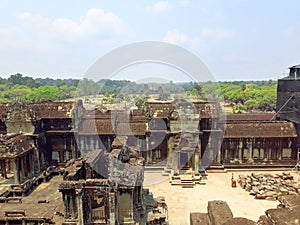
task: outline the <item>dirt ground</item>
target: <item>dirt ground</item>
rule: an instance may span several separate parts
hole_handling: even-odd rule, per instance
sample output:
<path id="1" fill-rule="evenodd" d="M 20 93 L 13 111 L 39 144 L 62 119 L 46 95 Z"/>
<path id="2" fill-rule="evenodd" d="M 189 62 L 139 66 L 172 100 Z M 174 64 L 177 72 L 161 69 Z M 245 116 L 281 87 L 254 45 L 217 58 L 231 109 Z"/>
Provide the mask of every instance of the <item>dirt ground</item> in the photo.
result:
<path id="1" fill-rule="evenodd" d="M 237 188 L 231 188 L 231 180 L 232 172 L 222 173 L 209 173 L 208 178 L 205 185 L 197 185 L 193 188 L 181 188 L 181 186 L 170 186 L 168 177 L 163 177 L 160 173 L 146 172 L 145 177 L 144 187 L 149 188 L 155 197 L 160 196 L 165 196 L 166 202 L 168 206 L 168 216 L 170 225 L 184 225 L 189 224 L 189 212 L 200 212 L 207 213 L 207 202 L 213 200 L 223 200 L 227 202 L 233 213 L 234 217 L 244 217 L 256 221 L 259 219 L 260 215 L 264 214 L 266 209 L 275 208 L 280 203 L 277 201 L 257 200 L 237 184 Z M 236 180 L 240 174 L 246 175 L 251 173 L 251 171 L 247 172 L 233 172 Z M 282 173 L 282 171 L 252 171 L 258 173 Z M 299 179 L 296 175 L 292 173 L 296 179 Z"/>

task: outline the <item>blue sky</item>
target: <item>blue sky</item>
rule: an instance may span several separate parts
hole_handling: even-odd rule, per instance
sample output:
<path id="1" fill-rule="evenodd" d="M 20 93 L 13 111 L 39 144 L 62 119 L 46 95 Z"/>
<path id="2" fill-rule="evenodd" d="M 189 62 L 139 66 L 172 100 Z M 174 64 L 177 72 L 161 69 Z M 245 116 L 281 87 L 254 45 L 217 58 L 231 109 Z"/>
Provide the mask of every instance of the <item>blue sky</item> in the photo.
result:
<path id="1" fill-rule="evenodd" d="M 287 71 L 287 67 L 300 63 L 300 18 L 299 13 L 300 1 L 259 0 L 230 0 L 226 1 L 206 0 L 194 1 L 190 0 L 148 1 L 143 0 L 103 1 L 99 0 L 65 1 L 1 0 L 0 5 L 0 76 L 5 77 L 18 72 L 36 77 L 73 78 L 82 78 L 90 66 L 99 58 L 114 49 L 130 43 L 149 40 L 154 41 L 164 41 L 181 46 L 196 54 L 208 67 L 213 74 L 216 80 L 265 80 L 282 78 Z M 151 72 L 148 67 L 137 66 L 126 70 L 119 74 L 119 78 L 138 77 L 143 73 L 160 77 L 166 75 L 174 74 L 173 79 L 178 82 L 184 80 L 179 73 L 171 69 L 164 69 L 153 67 Z"/>

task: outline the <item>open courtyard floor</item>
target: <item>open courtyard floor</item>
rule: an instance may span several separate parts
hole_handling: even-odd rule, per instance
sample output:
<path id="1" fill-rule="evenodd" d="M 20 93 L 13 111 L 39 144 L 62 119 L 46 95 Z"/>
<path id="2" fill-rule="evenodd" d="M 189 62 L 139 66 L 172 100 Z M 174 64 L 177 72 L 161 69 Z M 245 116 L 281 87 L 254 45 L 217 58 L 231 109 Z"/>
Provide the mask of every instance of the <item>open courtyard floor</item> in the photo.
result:
<path id="1" fill-rule="evenodd" d="M 198 212 L 207 213 L 207 205 L 208 201 L 217 200 L 222 200 L 227 202 L 233 213 L 234 217 L 244 217 L 257 222 L 260 216 L 265 214 L 265 210 L 272 208 L 276 208 L 279 203 L 278 201 L 258 200 L 256 199 L 238 185 L 235 189 L 231 187 L 231 177 L 233 172 L 235 179 L 238 179 L 238 175 L 249 175 L 253 172 L 258 173 L 269 173 L 271 174 L 282 173 L 282 171 L 248 171 L 244 172 L 236 171 L 229 171 L 231 172 L 213 173 L 208 173 L 208 179 L 206 180 L 206 184 L 202 185 L 197 184 L 192 188 L 183 188 L 180 186 L 172 186 L 169 182 L 169 177 L 164 177 L 158 172 L 146 172 L 144 184 L 145 188 L 149 188 L 155 197 L 164 196 L 168 207 L 168 216 L 170 225 L 185 225 L 189 224 L 189 218 L 190 212 Z M 295 179 L 300 179 L 295 172 L 291 172 Z"/>

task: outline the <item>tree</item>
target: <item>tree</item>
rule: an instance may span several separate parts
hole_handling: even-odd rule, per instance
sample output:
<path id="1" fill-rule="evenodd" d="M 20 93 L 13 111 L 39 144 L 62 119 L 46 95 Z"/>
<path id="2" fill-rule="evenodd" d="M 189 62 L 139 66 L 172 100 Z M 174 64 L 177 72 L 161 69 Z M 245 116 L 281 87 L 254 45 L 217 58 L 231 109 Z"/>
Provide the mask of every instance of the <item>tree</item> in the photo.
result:
<path id="1" fill-rule="evenodd" d="M 135 105 L 139 108 L 137 109 L 145 110 L 147 99 L 146 97 L 141 96 L 137 98 L 135 102 Z"/>
<path id="2" fill-rule="evenodd" d="M 244 105 L 246 108 L 247 109 L 257 109 L 259 105 L 259 104 L 256 100 L 252 99 L 248 99 L 250 100 L 245 101 Z"/>
<path id="3" fill-rule="evenodd" d="M 33 102 L 49 100 L 57 100 L 58 98 L 58 87 L 54 86 L 44 86 L 37 88 L 33 89 L 31 93 L 27 94 L 24 98 L 29 101 Z"/>
<path id="4" fill-rule="evenodd" d="M 233 113 L 241 113 L 245 111 L 245 108 L 242 104 L 238 103 L 240 104 L 236 104 L 233 108 Z"/>

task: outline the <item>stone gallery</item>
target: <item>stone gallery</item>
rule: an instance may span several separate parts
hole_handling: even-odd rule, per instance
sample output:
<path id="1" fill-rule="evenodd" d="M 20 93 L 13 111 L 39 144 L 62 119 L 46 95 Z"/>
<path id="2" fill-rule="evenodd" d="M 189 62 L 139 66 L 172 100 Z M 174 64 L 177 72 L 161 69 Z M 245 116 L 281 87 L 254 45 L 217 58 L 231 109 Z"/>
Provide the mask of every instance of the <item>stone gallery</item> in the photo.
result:
<path id="1" fill-rule="evenodd" d="M 2 183 L 0 187 L 0 224 L 134 224 L 138 223 L 157 224 L 167 224 L 167 207 L 162 196 L 154 199 L 149 190 L 143 189 L 144 166 L 160 166 L 173 176 L 188 174 L 198 177 L 203 169 L 223 170 L 229 168 L 267 168 L 294 167 L 299 161 L 299 130 L 298 81 L 298 67 L 292 67 L 289 77 L 278 81 L 278 113 L 240 114 L 223 115 L 219 102 L 203 101 L 190 102 L 183 100 L 149 100 L 144 110 L 102 110 L 98 108 L 87 110 L 81 100 L 75 102 L 50 102 L 26 103 L 18 101 L 0 104 L 0 170 Z"/>

